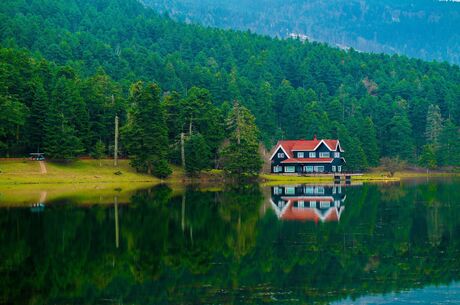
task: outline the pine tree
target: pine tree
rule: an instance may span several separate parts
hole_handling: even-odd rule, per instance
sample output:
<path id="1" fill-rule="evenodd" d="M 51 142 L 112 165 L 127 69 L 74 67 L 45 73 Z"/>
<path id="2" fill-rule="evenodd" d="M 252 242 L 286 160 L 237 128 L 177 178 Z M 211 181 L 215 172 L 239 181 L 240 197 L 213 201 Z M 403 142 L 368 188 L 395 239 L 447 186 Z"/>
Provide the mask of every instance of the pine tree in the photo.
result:
<path id="1" fill-rule="evenodd" d="M 432 144 L 437 149 L 439 136 L 442 130 L 442 118 L 440 109 L 438 105 L 430 105 L 428 108 L 427 116 L 426 121 L 426 128 L 425 132 L 426 140 L 428 144 Z"/>
<path id="2" fill-rule="evenodd" d="M 235 101 L 232 109 L 227 120 L 230 134 L 229 135 L 229 145 L 223 150 L 222 155 L 224 161 L 223 168 L 226 173 L 231 175 L 242 176 L 246 174 L 251 175 L 258 175 L 262 166 L 262 160 L 259 151 L 258 137 L 259 132 L 255 124 L 255 118 L 246 108 Z"/>
<path id="3" fill-rule="evenodd" d="M 432 169 L 436 168 L 437 164 L 436 159 L 434 145 L 432 144 L 428 144 L 423 146 L 422 152 L 419 159 L 419 165 L 428 169 Z"/>
<path id="4" fill-rule="evenodd" d="M 58 73 L 59 77 L 53 89 L 51 96 L 51 103 L 58 105 L 58 109 L 64 116 L 67 123 L 75 132 L 75 134 L 83 144 L 85 149 L 89 152 L 91 148 L 90 145 L 91 144 L 89 120 L 89 116 L 85 102 L 80 94 L 79 81 L 74 72 L 71 68 L 66 67 L 59 70 Z"/>
<path id="5" fill-rule="evenodd" d="M 166 161 L 168 153 L 168 130 L 166 124 L 165 113 L 160 100 L 160 88 L 155 84 L 151 84 L 145 87 L 142 82 L 137 82 L 131 86 L 129 99 L 133 106 L 127 124 L 122 131 L 122 139 L 126 149 L 131 159 L 131 164 L 139 171 L 154 175 L 161 178 L 165 178 L 171 174 L 171 170 Z"/>
<path id="6" fill-rule="evenodd" d="M 32 82 L 32 103 L 30 107 L 30 114 L 28 122 L 29 136 L 29 146 L 33 151 L 38 150 L 43 147 L 44 138 L 45 134 L 45 121 L 48 111 L 48 102 L 47 95 L 43 86 L 42 82 L 38 79 L 34 79 Z"/>
<path id="7" fill-rule="evenodd" d="M 74 159 L 84 151 L 82 143 L 75 133 L 73 127 L 69 125 L 63 114 L 57 109 L 57 105 L 51 105 L 45 120 L 44 152 L 46 153 L 47 158 L 57 160 L 65 161 Z"/>
<path id="8" fill-rule="evenodd" d="M 368 118 L 364 119 L 362 123 L 362 127 L 360 129 L 359 135 L 359 139 L 362 144 L 362 147 L 366 156 L 369 166 L 378 166 L 379 162 L 379 154 L 380 156 L 379 148 L 377 143 L 377 139 L 376 130 L 372 120 L 369 116 Z"/>
<path id="9" fill-rule="evenodd" d="M 199 174 L 203 169 L 209 168 L 210 162 L 210 150 L 206 143 L 205 139 L 202 135 L 198 133 L 194 133 L 189 137 L 185 143 L 185 153 L 186 163 L 185 170 L 187 174 L 191 176 L 195 176 Z"/>
<path id="10" fill-rule="evenodd" d="M 99 139 L 96 144 L 92 153 L 92 157 L 95 159 L 99 160 L 99 164 L 101 167 L 101 164 L 100 159 L 101 159 L 105 156 L 106 150 L 105 144 L 100 140 Z"/>
<path id="11" fill-rule="evenodd" d="M 335 131 L 334 130 L 335 137 L 339 139 L 342 147 L 345 149 L 345 153 L 343 153 L 344 158 L 346 159 L 346 163 L 345 167 L 347 171 L 360 171 L 365 170 L 369 167 L 367 157 L 362 147 L 360 142 L 357 137 L 350 135 L 346 127 L 341 124 L 337 123 L 334 127 Z"/>
<path id="12" fill-rule="evenodd" d="M 436 151 L 437 159 L 438 164 L 442 166 L 460 166 L 460 149 L 459 151 L 460 143 L 460 128 L 454 124 L 451 120 L 447 120 L 444 125 L 439 137 L 439 145 Z"/>
<path id="13" fill-rule="evenodd" d="M 304 138 L 308 136 L 316 135 L 320 138 L 327 138 L 330 136 L 329 127 L 329 122 L 327 114 L 323 111 L 321 109 L 318 102 L 310 102 L 300 114 L 296 113 L 290 114 L 294 117 L 291 119 L 301 121 L 301 130 L 300 134 L 303 135 L 299 138 Z"/>
<path id="14" fill-rule="evenodd" d="M 398 156 L 403 159 L 409 161 L 413 160 L 414 156 L 415 148 L 413 142 L 411 125 L 405 112 L 395 114 L 390 122 L 389 127 L 389 138 L 387 142 L 387 152 L 388 156 L 392 157 L 396 157 Z"/>
<path id="15" fill-rule="evenodd" d="M 200 133 L 204 138 L 212 153 L 216 153 L 217 150 L 224 136 L 223 131 L 222 117 L 218 109 L 213 105 L 211 93 L 206 89 L 196 87 L 192 87 L 189 91 L 187 97 L 181 101 L 181 108 L 180 117 L 182 125 L 182 130 L 190 134 L 194 132 Z"/>

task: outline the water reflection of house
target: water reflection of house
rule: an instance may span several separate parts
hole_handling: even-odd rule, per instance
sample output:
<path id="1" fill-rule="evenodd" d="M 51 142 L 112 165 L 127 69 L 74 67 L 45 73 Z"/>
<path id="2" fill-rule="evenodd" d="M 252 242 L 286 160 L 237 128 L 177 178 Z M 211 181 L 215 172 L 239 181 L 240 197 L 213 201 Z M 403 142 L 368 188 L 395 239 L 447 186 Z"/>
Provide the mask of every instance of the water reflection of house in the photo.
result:
<path id="1" fill-rule="evenodd" d="M 298 185 L 296 186 L 276 186 L 271 188 L 271 198 L 270 203 L 278 218 L 284 220 L 304 221 L 325 222 L 336 222 L 340 220 L 341 215 L 345 208 L 344 203 L 346 197 L 342 185 L 333 185 L 329 186 L 315 185 Z"/>

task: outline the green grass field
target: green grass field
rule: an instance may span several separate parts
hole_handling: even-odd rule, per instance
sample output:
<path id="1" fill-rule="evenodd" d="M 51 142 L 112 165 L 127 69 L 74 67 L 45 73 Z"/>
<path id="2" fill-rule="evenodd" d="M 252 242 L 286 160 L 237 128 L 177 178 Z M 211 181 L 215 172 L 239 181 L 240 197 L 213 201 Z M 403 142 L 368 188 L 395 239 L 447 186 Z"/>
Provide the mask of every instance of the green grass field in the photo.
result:
<path id="1" fill-rule="evenodd" d="M 150 175 L 137 173 L 129 164 L 129 160 L 119 160 L 119 167 L 113 167 L 113 160 L 101 160 L 101 164 L 96 160 L 80 160 L 69 163 L 60 163 L 46 162 L 47 174 L 41 173 L 39 162 L 27 160 L 21 161 L 13 160 L 15 161 L 0 161 L 0 184 L 37 184 L 84 183 L 125 183 L 129 182 L 157 184 L 163 181 Z M 180 168 L 173 167 L 173 175 L 166 180 L 172 182 L 182 180 L 183 172 Z"/>

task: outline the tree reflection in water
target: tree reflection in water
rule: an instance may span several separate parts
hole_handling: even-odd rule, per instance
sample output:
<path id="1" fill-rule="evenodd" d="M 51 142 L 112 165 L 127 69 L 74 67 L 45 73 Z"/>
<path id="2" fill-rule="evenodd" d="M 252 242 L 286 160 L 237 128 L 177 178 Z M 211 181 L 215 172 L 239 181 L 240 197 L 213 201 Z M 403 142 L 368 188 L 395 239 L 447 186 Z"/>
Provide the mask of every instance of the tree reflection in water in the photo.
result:
<path id="1" fill-rule="evenodd" d="M 459 181 L 436 181 L 427 183 L 405 183 L 389 185 L 367 185 L 337 189 L 321 186 L 294 186 L 294 195 L 288 186 L 280 186 L 281 191 L 256 185 L 230 186 L 217 191 L 188 188 L 183 192 L 174 191 L 165 185 L 136 193 L 129 204 L 119 202 L 116 207 L 96 205 L 85 207 L 70 203 L 47 202 L 47 208 L 33 214 L 29 208 L 0 209 L 0 303 L 31 304 L 98 303 L 177 304 L 211 304 L 308 303 L 325 304 L 333 301 L 459 281 L 460 271 L 460 248 Z M 306 209 L 315 209 L 316 216 L 295 221 L 281 221 L 286 213 L 294 220 Z"/>

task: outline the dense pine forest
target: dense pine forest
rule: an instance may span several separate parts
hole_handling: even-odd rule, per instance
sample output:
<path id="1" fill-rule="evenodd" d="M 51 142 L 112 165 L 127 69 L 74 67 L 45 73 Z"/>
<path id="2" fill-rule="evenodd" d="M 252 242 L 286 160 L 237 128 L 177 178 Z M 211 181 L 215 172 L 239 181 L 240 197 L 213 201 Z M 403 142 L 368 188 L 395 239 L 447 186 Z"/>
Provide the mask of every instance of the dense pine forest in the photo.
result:
<path id="1" fill-rule="evenodd" d="M 161 176 L 169 175 L 168 161 L 180 163 L 180 134 L 186 134 L 186 153 L 191 159 L 188 170 L 192 174 L 204 168 L 219 167 L 227 163 L 229 171 L 252 171 L 260 166 L 260 159 L 250 157 L 257 154 L 259 142 L 269 149 L 278 139 L 327 138 L 339 138 L 345 150 L 349 170 L 361 170 L 378 165 L 381 157 L 398 157 L 410 163 L 432 168 L 460 165 L 460 68 L 444 63 L 431 63 L 402 56 L 375 55 L 332 48 L 323 44 L 265 37 L 246 32 L 216 29 L 178 23 L 147 8 L 135 0 L 9 0 L 0 2 L 0 156 L 22 156 L 38 149 L 45 151 L 50 159 L 69 159 L 79 156 L 108 154 L 113 145 L 115 116 L 119 115 L 121 128 L 121 154 L 131 157 L 136 168 Z M 243 169 L 233 166 L 240 158 L 247 158 L 249 168 Z"/>
<path id="2" fill-rule="evenodd" d="M 214 27 L 244 30 L 248 29 L 260 34 L 282 37 L 288 37 L 293 34 L 305 35 L 309 39 L 323 42 L 342 47 L 352 47 L 362 51 L 379 53 L 402 54 L 422 59 L 444 61 L 460 64 L 460 45 L 459 41 L 460 31 L 460 2 L 447 0 L 289 0 L 143 0 L 143 2 L 161 12 L 167 13 L 173 19 L 188 22 L 192 22 Z"/>

